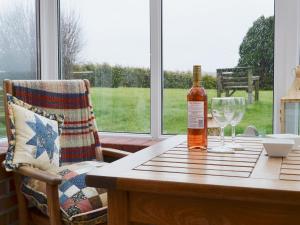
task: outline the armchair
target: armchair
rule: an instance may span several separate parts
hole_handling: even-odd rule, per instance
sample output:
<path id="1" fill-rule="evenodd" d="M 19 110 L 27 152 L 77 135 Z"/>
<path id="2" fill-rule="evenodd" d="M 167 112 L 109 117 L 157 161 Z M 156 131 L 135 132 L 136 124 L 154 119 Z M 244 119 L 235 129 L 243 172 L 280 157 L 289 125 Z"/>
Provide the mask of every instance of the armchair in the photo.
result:
<path id="1" fill-rule="evenodd" d="M 13 171 L 17 194 L 19 213 L 19 217 L 20 225 L 29 225 L 30 222 L 36 225 L 47 225 L 76 224 L 84 224 L 88 225 L 92 223 L 84 221 L 67 221 L 62 219 L 62 215 L 60 202 L 59 189 L 65 180 L 61 174 L 50 171 L 43 171 L 39 169 L 28 166 L 21 166 Z M 6 94 L 8 93 L 32 105 L 56 112 L 69 113 L 68 109 L 72 109 L 74 104 L 84 105 L 92 110 L 91 100 L 89 95 L 90 91 L 90 85 L 88 80 L 64 81 L 51 81 L 51 85 L 48 86 L 47 81 L 18 81 L 4 80 L 4 102 L 6 119 L 7 135 L 9 141 L 11 137 L 10 122 L 8 118 L 8 108 Z M 124 151 L 112 149 L 101 149 L 98 134 L 95 125 L 95 129 L 93 133 L 95 142 L 86 144 L 84 140 L 79 140 L 82 146 L 75 148 L 74 145 L 68 145 L 66 137 L 63 141 L 62 150 L 64 151 L 62 155 L 63 161 L 67 163 L 78 162 L 82 158 L 86 160 L 98 160 L 109 159 L 109 161 L 117 160 L 130 154 Z M 28 203 L 29 199 L 25 197 L 21 189 L 24 185 L 23 176 L 43 183 L 45 191 L 47 208 L 44 214 L 35 208 L 32 209 L 28 207 Z M 53 95 L 53 93 L 58 93 L 67 87 L 71 87 L 79 92 L 81 98 L 84 102 L 64 101 L 57 104 L 58 108 L 46 108 L 49 107 L 41 95 Z M 75 124 L 79 121 L 83 121 L 87 118 L 76 118 L 76 120 L 69 114 L 66 119 L 66 124 Z M 106 224 L 106 206 L 103 206 L 101 213 L 101 219 L 99 224 Z M 88 118 L 89 126 L 96 121 L 92 112 L 92 118 Z M 80 153 L 80 158 L 72 155 L 74 149 Z M 28 91 L 43 90 L 31 96 Z M 84 139 L 84 135 L 79 134 L 76 138 L 76 142 L 80 138 Z M 65 96 L 72 96 L 71 91 Z M 70 108 L 70 102 L 73 104 Z M 65 130 L 65 133 L 70 130 Z"/>

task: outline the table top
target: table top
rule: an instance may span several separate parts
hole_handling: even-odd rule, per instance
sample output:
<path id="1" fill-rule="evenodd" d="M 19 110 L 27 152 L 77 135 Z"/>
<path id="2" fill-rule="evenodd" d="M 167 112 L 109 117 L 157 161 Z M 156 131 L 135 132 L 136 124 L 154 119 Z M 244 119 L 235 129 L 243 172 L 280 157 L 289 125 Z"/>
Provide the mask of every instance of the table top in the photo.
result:
<path id="1" fill-rule="evenodd" d="M 222 198 L 240 200 L 268 201 L 300 205 L 300 151 L 292 151 L 287 158 L 270 158 L 266 155 L 260 138 L 238 138 L 237 142 L 241 144 L 245 149 L 236 151 L 232 154 L 226 153 L 216 153 L 193 151 L 187 150 L 186 135 L 177 135 L 138 152 L 89 173 L 86 178 L 86 181 L 89 186 L 100 187 L 116 190 L 158 193 L 216 198 Z M 209 146 L 219 145 L 219 137 L 209 137 Z"/>

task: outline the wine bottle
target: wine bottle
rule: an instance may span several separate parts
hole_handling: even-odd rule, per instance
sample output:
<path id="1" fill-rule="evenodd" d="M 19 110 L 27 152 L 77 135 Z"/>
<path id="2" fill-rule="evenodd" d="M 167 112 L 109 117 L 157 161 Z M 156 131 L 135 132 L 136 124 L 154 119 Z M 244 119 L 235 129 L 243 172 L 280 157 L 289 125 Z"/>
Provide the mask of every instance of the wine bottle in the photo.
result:
<path id="1" fill-rule="evenodd" d="M 188 114 L 188 130 L 187 130 L 188 148 L 190 150 L 207 150 L 207 96 L 205 90 L 201 85 L 201 65 L 194 65 L 193 70 L 193 86 L 189 91 L 187 96 Z"/>

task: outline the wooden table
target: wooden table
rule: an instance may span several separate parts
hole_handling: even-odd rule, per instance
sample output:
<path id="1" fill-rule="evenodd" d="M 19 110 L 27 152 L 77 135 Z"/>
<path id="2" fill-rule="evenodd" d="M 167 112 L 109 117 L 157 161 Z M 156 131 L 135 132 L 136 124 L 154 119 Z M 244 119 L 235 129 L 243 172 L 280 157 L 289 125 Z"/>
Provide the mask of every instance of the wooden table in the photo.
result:
<path id="1" fill-rule="evenodd" d="M 245 150 L 238 151 L 234 154 L 225 154 L 187 151 L 185 136 L 175 136 L 134 154 L 89 173 L 86 179 L 88 185 L 96 187 L 104 187 L 108 189 L 108 206 L 109 210 L 108 225 L 149 224 L 158 225 L 300 225 L 300 151 L 293 151 L 286 159 L 278 158 L 268 158 L 265 154 L 260 138 L 239 138 L 238 142 L 245 146 Z M 218 139 L 212 137 L 208 139 L 210 146 L 218 144 Z"/>

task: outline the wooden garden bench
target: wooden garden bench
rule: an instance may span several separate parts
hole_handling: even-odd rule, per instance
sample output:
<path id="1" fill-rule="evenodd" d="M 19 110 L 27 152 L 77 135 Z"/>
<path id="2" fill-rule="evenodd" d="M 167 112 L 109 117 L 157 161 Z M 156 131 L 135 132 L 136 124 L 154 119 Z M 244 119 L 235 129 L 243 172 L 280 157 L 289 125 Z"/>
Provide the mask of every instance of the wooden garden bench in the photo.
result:
<path id="1" fill-rule="evenodd" d="M 259 101 L 259 76 L 253 76 L 253 69 L 250 67 L 238 67 L 234 68 L 227 68 L 217 69 L 217 95 L 219 98 L 224 91 L 226 96 L 228 97 L 235 93 L 236 90 L 245 90 L 248 94 L 248 103 L 252 104 L 253 100 L 253 89 L 255 92 L 255 101 Z"/>

